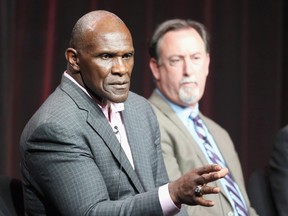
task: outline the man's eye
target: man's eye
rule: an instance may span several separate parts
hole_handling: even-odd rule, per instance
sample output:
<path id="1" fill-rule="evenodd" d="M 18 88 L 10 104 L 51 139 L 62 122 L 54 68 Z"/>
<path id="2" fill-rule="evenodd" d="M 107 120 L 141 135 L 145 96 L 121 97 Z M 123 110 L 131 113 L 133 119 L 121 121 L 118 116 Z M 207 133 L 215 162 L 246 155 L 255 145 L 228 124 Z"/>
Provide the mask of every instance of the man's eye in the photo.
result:
<path id="1" fill-rule="evenodd" d="M 128 53 L 122 56 L 124 57 L 122 58 L 127 59 L 131 59 L 129 58 L 133 57 L 133 53 Z"/>
<path id="2" fill-rule="evenodd" d="M 194 56 L 192 59 L 192 60 L 195 64 L 199 64 L 204 61 L 203 60 L 202 56 Z"/>
<path id="3" fill-rule="evenodd" d="M 169 63 L 171 66 L 175 66 L 179 64 L 180 62 L 181 64 L 181 59 L 179 58 L 172 58 L 174 59 L 170 59 L 169 62 Z"/>
<path id="4" fill-rule="evenodd" d="M 175 63 L 180 61 L 180 59 L 171 59 L 170 61 L 171 63 Z"/>
<path id="5" fill-rule="evenodd" d="M 102 59 L 106 60 L 111 58 L 112 56 L 109 54 L 102 54 L 101 57 Z"/>

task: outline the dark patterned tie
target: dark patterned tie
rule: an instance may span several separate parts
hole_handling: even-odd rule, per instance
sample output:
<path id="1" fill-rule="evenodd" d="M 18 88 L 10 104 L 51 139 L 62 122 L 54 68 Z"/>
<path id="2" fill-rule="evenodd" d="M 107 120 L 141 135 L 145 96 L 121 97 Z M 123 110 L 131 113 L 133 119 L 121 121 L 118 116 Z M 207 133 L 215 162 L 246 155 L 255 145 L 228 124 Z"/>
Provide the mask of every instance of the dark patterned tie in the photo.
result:
<path id="1" fill-rule="evenodd" d="M 224 184 L 233 202 L 232 204 L 236 210 L 239 216 L 248 216 L 249 214 L 246 206 L 245 203 L 240 194 L 241 192 L 237 189 L 236 184 L 231 174 L 229 173 L 222 179 L 224 180 Z M 213 147 L 210 143 L 207 138 L 206 133 L 202 124 L 202 122 L 199 116 L 194 117 L 191 115 L 188 117 L 193 120 L 195 131 L 198 136 L 203 142 L 206 151 L 209 157 L 212 162 L 227 167 L 225 161 L 218 154 L 213 148 Z"/>

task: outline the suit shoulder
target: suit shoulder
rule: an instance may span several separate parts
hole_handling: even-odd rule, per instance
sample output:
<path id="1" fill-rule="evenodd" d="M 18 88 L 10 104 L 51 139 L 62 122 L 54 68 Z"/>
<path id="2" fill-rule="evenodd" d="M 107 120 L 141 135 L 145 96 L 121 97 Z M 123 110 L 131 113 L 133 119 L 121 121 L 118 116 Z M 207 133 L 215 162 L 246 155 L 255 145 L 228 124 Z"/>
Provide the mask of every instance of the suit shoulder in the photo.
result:
<path id="1" fill-rule="evenodd" d="M 224 128 L 219 124 L 210 118 L 206 116 L 204 116 L 201 112 L 201 116 L 205 123 L 209 128 L 214 128 L 214 130 L 217 130 L 222 132 L 228 135 L 229 136 L 230 136 L 227 130 Z"/>
<path id="2" fill-rule="evenodd" d="M 124 103 L 131 104 L 135 107 L 140 108 L 144 106 L 145 108 L 149 108 L 150 110 L 151 106 L 147 99 L 144 97 L 133 92 L 129 92 L 129 95 L 127 101 Z"/>
<path id="3" fill-rule="evenodd" d="M 278 133 L 277 131 L 276 137 L 286 137 L 287 140 L 288 136 L 288 125 L 286 125 L 286 126 L 280 129 Z"/>

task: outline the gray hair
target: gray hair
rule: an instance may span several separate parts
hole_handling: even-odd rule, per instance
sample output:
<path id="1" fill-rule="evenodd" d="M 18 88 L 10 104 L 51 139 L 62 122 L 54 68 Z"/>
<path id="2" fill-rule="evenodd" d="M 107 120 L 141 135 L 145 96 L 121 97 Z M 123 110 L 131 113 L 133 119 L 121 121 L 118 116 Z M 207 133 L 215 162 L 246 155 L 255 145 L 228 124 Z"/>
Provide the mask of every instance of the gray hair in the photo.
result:
<path id="1" fill-rule="evenodd" d="M 207 54 L 208 53 L 210 52 L 210 46 L 209 41 L 210 39 L 209 34 L 205 26 L 199 22 L 191 20 L 176 19 L 172 19 L 164 22 L 159 25 L 156 29 L 149 44 L 149 51 L 150 57 L 154 58 L 159 61 L 159 49 L 158 45 L 160 40 L 162 39 L 165 34 L 171 31 L 177 31 L 179 30 L 192 28 L 196 30 L 197 31 L 204 42 Z"/>

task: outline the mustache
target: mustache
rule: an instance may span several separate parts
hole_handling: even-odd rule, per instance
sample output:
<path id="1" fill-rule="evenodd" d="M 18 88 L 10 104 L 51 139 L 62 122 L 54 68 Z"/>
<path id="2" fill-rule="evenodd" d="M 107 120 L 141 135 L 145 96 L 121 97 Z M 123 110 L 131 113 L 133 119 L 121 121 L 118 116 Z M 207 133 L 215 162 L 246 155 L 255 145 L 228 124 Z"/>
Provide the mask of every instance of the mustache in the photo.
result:
<path id="1" fill-rule="evenodd" d="M 194 79 L 190 77 L 187 77 L 183 78 L 180 82 L 180 84 L 191 83 L 198 84 L 198 82 Z"/>

